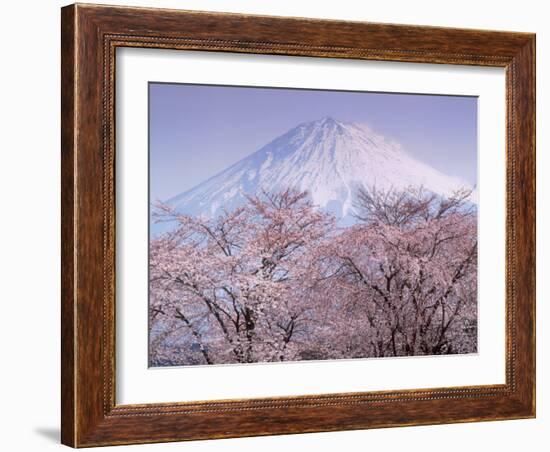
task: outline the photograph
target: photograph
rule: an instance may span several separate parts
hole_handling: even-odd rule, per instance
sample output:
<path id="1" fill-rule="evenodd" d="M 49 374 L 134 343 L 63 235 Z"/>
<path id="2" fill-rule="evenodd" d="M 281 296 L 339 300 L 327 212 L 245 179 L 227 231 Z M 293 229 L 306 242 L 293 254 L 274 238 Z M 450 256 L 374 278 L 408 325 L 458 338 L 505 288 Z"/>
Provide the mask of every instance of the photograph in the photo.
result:
<path id="1" fill-rule="evenodd" d="M 248 451 L 333 450 L 389 449 L 464 451 L 491 438 L 491 449 L 507 452 L 538 443 L 550 424 L 541 411 L 540 373 L 546 356 L 538 334 L 547 304 L 536 302 L 546 280 L 535 276 L 545 249 L 545 215 L 537 215 L 537 199 L 544 204 L 546 178 L 536 178 L 536 168 L 550 153 L 536 153 L 536 143 L 548 133 L 540 124 L 540 85 L 550 79 L 547 61 L 538 57 L 548 29 L 541 6 L 530 0 L 517 9 L 479 1 L 470 8 L 443 9 L 431 0 L 427 4 L 335 2 L 315 8 L 312 2 L 239 2 L 222 0 L 181 3 L 122 0 L 119 6 L 90 3 L 48 5 L 30 0 L 33 14 L 9 14 L 8 60 L 18 69 L 6 72 L 9 117 L 22 124 L 7 128 L 6 157 L 21 160 L 21 167 L 5 164 L 8 264 L 20 277 L 8 277 L 7 309 L 35 304 L 23 323 L 15 312 L 7 317 L 5 362 L 18 370 L 7 374 L 7 411 L 23 421 L 10 424 L 6 450 L 52 450 L 61 447 L 178 447 Z M 15 30 L 18 16 L 36 33 Z M 57 308 L 43 297 L 51 289 Z"/>
<path id="2" fill-rule="evenodd" d="M 478 213 L 477 200 L 477 96 L 391 93 L 264 87 L 204 85 L 149 82 L 149 367 L 154 367 L 425 356 L 476 353 L 478 325 L 477 278 Z"/>

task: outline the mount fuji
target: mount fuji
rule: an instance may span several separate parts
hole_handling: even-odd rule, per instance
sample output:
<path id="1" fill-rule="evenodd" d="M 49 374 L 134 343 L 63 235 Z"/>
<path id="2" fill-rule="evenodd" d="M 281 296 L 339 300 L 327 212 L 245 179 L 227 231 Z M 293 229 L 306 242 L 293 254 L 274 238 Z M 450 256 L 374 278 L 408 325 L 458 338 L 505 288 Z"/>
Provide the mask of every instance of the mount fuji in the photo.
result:
<path id="1" fill-rule="evenodd" d="M 209 218 L 215 216 L 223 210 L 231 210 L 245 201 L 244 194 L 254 194 L 266 189 L 272 190 L 282 190 L 290 187 L 308 191 L 314 204 L 331 212 L 343 222 L 352 221 L 354 195 L 359 186 L 374 187 L 378 189 L 404 189 L 410 186 L 422 186 L 427 190 L 445 197 L 462 188 L 473 188 L 465 181 L 445 174 L 411 156 L 397 143 L 375 132 L 366 125 L 339 121 L 326 117 L 321 119 L 300 124 L 243 159 L 191 189 L 170 199 L 166 202 L 181 213 Z"/>

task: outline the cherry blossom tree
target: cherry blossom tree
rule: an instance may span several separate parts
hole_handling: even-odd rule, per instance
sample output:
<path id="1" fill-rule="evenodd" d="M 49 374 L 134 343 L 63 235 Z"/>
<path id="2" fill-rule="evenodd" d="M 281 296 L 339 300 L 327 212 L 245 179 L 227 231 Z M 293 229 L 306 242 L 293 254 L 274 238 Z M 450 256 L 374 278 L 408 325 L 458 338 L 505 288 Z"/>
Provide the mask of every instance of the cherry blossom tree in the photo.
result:
<path id="1" fill-rule="evenodd" d="M 341 341 L 362 341 L 361 352 L 368 356 L 393 356 L 473 352 L 476 348 L 477 290 L 477 233 L 475 208 L 468 200 L 472 193 L 465 190 L 445 199 L 426 192 L 422 188 L 403 191 L 364 189 L 358 191 L 356 213 L 359 223 L 326 244 L 319 261 L 323 267 L 319 272 L 326 275 L 320 283 L 333 299 L 346 300 L 342 313 L 348 315 L 355 323 L 354 331 L 341 337 Z"/>
<path id="2" fill-rule="evenodd" d="M 440 354 L 474 352 L 477 346 L 477 216 L 475 205 L 469 201 L 472 192 L 463 189 L 446 199 L 417 187 L 403 191 L 360 188 L 356 195 L 356 224 L 346 228 L 339 227 L 334 217 L 313 205 L 307 193 L 289 189 L 281 192 L 267 192 L 248 197 L 245 205 L 211 219 L 183 215 L 163 204 L 156 205 L 157 221 L 171 221 L 176 227 L 150 242 L 150 360 L 153 365 L 206 364 Z"/>
<path id="3" fill-rule="evenodd" d="M 210 220 L 178 214 L 165 205 L 157 206 L 163 220 L 175 221 L 177 225 L 174 231 L 152 241 L 150 255 L 151 324 L 154 332 L 162 322 L 162 331 L 184 330 L 183 334 L 202 357 L 202 363 L 235 363 L 294 359 L 299 351 L 300 341 L 309 342 L 314 313 L 313 299 L 308 293 L 308 279 L 307 256 L 334 228 L 334 218 L 316 209 L 308 199 L 307 193 L 288 190 L 279 193 L 263 193 L 259 196 L 249 197 L 247 205 Z M 175 361 L 165 356 L 159 356 L 160 360 Z"/>

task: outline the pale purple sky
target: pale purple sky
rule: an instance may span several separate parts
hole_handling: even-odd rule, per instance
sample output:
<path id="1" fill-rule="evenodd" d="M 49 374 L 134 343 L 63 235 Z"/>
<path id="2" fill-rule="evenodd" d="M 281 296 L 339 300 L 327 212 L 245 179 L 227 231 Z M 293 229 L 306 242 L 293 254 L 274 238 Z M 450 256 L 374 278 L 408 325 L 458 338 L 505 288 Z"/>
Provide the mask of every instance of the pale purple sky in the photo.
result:
<path id="1" fill-rule="evenodd" d="M 312 121 L 327 116 L 343 121 L 367 123 L 377 132 L 400 143 L 403 149 L 415 157 L 449 175 L 460 177 L 474 185 L 477 177 L 477 97 L 308 90 L 149 83 L 150 201 L 165 200 L 189 189 L 241 159 L 302 122 Z"/>

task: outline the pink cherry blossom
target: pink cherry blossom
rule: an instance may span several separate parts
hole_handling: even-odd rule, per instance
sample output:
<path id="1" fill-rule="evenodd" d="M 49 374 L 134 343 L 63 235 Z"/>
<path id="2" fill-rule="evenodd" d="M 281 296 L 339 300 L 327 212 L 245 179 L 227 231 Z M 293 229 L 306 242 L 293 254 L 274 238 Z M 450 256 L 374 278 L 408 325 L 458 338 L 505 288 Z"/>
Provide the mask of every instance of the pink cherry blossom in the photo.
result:
<path id="1" fill-rule="evenodd" d="M 339 227 L 335 218 L 312 204 L 307 193 L 290 189 L 280 192 L 265 192 L 248 198 L 245 206 L 210 219 L 182 215 L 165 205 L 156 205 L 157 220 L 175 222 L 175 229 L 152 240 L 150 244 L 150 361 L 154 365 L 214 364 L 437 354 L 474 352 L 477 347 L 477 227 L 475 207 L 468 201 L 470 192 L 462 191 L 445 200 L 419 188 L 398 192 L 362 188 L 356 193 L 356 224 L 346 228 Z"/>

